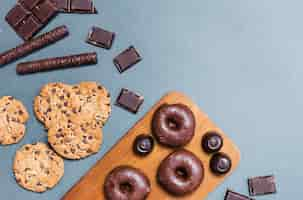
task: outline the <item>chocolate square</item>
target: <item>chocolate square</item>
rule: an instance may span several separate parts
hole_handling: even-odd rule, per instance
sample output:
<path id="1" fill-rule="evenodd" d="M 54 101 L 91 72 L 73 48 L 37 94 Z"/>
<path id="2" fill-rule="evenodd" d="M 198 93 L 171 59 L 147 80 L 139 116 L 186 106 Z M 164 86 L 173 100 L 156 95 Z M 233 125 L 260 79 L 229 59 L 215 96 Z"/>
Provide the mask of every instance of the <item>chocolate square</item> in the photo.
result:
<path id="1" fill-rule="evenodd" d="M 247 196 L 243 195 L 239 193 L 234 192 L 230 190 L 227 190 L 226 194 L 225 195 L 224 200 L 255 200 Z"/>
<path id="2" fill-rule="evenodd" d="M 144 98 L 143 96 L 139 94 L 124 88 L 122 88 L 118 97 L 116 101 L 116 105 L 117 105 L 133 113 L 137 113 L 144 100 Z"/>
<path id="3" fill-rule="evenodd" d="M 248 180 L 249 194 L 252 196 L 263 195 L 276 193 L 276 188 L 275 179 L 273 175 L 268 175 L 270 176 L 262 176 L 250 178 Z"/>
<path id="4" fill-rule="evenodd" d="M 132 46 L 129 47 L 129 48 L 125 50 L 117 56 L 114 59 L 114 63 L 119 72 L 121 73 L 125 71 L 143 59 L 141 57 L 139 54 L 136 49 Z"/>
<path id="5" fill-rule="evenodd" d="M 52 0 L 52 1 L 55 5 L 59 11 L 64 12 L 68 10 L 70 6 L 70 0 Z"/>
<path id="6" fill-rule="evenodd" d="M 110 49 L 112 45 L 115 35 L 115 33 L 107 31 L 101 28 L 97 27 L 92 27 L 88 35 L 87 39 L 87 43 L 89 43 L 93 45 L 107 49 Z"/>
<path id="7" fill-rule="evenodd" d="M 26 40 L 29 40 L 34 34 L 35 33 L 39 31 L 42 26 L 33 15 L 31 15 L 25 19 L 16 27 L 16 31 L 18 34 L 20 36 Z"/>
<path id="8" fill-rule="evenodd" d="M 71 0 L 71 8 L 72 10 L 83 11 L 90 11 L 92 7 L 92 1 L 88 0 Z"/>
<path id="9" fill-rule="evenodd" d="M 38 18 L 41 23 L 45 23 L 52 17 L 56 14 L 57 10 L 57 9 L 54 4 L 49 1 L 40 1 L 32 10 L 33 14 Z"/>
<path id="10" fill-rule="evenodd" d="M 43 0 L 20 0 L 19 3 L 26 8 L 30 10 L 32 10 L 38 3 L 42 1 Z"/>
<path id="11" fill-rule="evenodd" d="M 17 27 L 18 24 L 28 16 L 31 14 L 29 11 L 22 6 L 18 4 L 12 8 L 8 13 L 5 18 L 8 23 L 9 24 L 13 27 Z"/>
<path id="12" fill-rule="evenodd" d="M 69 13 L 73 13 L 90 14 L 96 14 L 97 12 L 92 0 L 52 0 L 60 11 L 60 12 Z"/>

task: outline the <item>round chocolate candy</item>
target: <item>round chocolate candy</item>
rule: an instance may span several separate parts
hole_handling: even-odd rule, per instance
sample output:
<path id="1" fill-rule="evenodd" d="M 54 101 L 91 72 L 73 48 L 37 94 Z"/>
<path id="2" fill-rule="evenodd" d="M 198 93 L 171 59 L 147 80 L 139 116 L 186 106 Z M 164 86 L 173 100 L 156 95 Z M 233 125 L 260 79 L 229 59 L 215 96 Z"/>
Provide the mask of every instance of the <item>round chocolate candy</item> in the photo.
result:
<path id="1" fill-rule="evenodd" d="M 222 148 L 223 144 L 223 139 L 218 133 L 214 132 L 209 132 L 204 135 L 202 139 L 201 145 L 203 149 L 206 153 L 212 153 L 217 152 Z"/>
<path id="2" fill-rule="evenodd" d="M 210 161 L 210 168 L 212 172 L 218 175 L 220 175 L 228 173 L 230 170 L 232 165 L 232 161 L 231 161 L 230 157 L 223 153 L 222 153 L 218 152 L 220 153 L 215 153 L 212 157 Z"/>
<path id="3" fill-rule="evenodd" d="M 143 156 L 147 155 L 148 154 L 153 150 L 154 144 L 154 140 L 152 136 L 143 134 L 138 136 L 137 136 L 134 142 L 133 147 L 134 152 L 138 155 Z"/>

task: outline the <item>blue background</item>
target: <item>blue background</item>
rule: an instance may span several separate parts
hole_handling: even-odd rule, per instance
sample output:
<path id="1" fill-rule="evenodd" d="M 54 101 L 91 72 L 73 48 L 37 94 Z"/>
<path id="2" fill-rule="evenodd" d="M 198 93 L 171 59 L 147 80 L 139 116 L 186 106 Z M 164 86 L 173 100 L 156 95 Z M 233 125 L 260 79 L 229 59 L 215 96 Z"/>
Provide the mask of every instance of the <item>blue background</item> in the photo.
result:
<path id="1" fill-rule="evenodd" d="M 222 200 L 227 187 L 247 195 L 246 177 L 275 173 L 278 184 L 278 194 L 256 198 L 262 200 L 285 199 L 300 199 L 302 194 L 303 162 L 302 155 L 303 75 L 303 39 L 302 12 L 303 2 L 299 0 L 286 1 L 282 0 L 184 0 L 117 0 L 113 1 L 96 0 L 95 4 L 99 11 L 99 15 L 79 15 L 61 14 L 45 27 L 42 32 L 48 31 L 59 25 L 66 24 L 70 30 L 70 37 L 25 58 L 21 61 L 92 51 L 98 52 L 99 63 L 94 66 L 22 76 L 15 75 L 16 62 L 0 69 L 0 95 L 13 95 L 25 103 L 31 115 L 27 128 L 26 136 L 19 144 L 0 148 L 0 199 L 53 200 L 59 199 L 141 116 L 167 91 L 178 90 L 185 92 L 230 136 L 239 147 L 242 153 L 241 163 L 235 173 L 213 192 L 208 196 L 209 200 Z M 111 118 L 104 128 L 104 143 L 99 153 L 81 161 L 65 161 L 65 174 L 58 186 L 42 195 L 26 191 L 16 185 L 12 172 L 12 162 L 16 149 L 27 143 L 46 140 L 46 132 L 34 116 L 32 109 L 32 103 L 41 86 L 49 82 L 60 81 L 72 84 L 86 80 L 92 80 L 100 82 L 109 89 L 114 100 L 123 86 L 144 94 L 145 101 L 139 113 L 134 115 L 114 106 Z M 4 20 L 6 13 L 16 2 L 11 0 L 0 0 L 0 52 L 20 44 L 20 40 Z M 89 29 L 93 24 L 118 33 L 111 51 L 94 47 L 84 42 Z M 143 61 L 123 74 L 119 74 L 112 62 L 112 58 L 130 45 L 134 45 L 143 57 Z"/>

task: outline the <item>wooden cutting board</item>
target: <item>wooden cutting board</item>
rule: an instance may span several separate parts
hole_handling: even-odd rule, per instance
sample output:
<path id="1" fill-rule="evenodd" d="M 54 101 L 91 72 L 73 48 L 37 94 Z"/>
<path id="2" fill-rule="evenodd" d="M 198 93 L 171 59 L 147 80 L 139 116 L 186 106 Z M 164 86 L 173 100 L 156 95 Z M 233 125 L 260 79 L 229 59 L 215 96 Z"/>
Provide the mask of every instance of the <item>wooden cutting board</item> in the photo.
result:
<path id="1" fill-rule="evenodd" d="M 63 200 L 100 200 L 104 199 L 103 189 L 103 185 L 106 175 L 114 168 L 120 165 L 129 165 L 140 169 L 149 177 L 151 184 L 151 192 L 148 197 L 149 200 L 170 200 L 174 199 L 199 200 L 205 199 L 208 193 L 214 190 L 228 175 L 234 171 L 238 164 L 240 159 L 240 152 L 233 142 L 209 119 L 207 115 L 200 110 L 188 97 L 178 92 L 171 92 L 166 95 L 157 103 L 152 107 L 150 111 L 129 130 L 111 150 L 88 171 L 86 175 L 82 177 L 78 183 L 77 183 L 64 195 Z M 201 159 L 205 169 L 205 177 L 199 188 L 193 193 L 183 197 L 176 197 L 172 196 L 163 190 L 156 180 L 156 175 L 157 169 L 161 161 L 170 153 L 175 150 L 174 149 L 162 146 L 156 143 L 152 153 L 151 153 L 145 157 L 139 157 L 134 154 L 132 148 L 133 142 L 137 135 L 144 133 L 148 133 L 151 134 L 151 122 L 154 111 L 164 103 L 172 104 L 179 103 L 184 104 L 191 108 L 196 120 L 196 126 L 195 135 L 191 142 L 184 147 L 186 149 L 194 153 L 197 157 Z M 232 163 L 232 169 L 227 175 L 221 176 L 217 176 L 212 173 L 209 168 L 209 163 L 211 155 L 204 153 L 201 147 L 201 140 L 204 134 L 209 131 L 216 131 L 222 135 L 224 142 L 221 152 L 223 152 L 230 156 Z"/>

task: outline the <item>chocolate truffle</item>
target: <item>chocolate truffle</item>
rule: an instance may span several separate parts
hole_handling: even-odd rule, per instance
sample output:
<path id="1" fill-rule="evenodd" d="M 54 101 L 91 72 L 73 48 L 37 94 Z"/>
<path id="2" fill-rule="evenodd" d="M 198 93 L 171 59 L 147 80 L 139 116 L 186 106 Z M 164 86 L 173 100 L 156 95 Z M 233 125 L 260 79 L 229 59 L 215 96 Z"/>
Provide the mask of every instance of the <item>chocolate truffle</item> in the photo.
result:
<path id="1" fill-rule="evenodd" d="M 217 152 L 222 148 L 223 144 L 223 140 L 222 138 L 218 133 L 214 132 L 208 132 L 203 136 L 201 144 L 203 149 L 206 153 L 212 153 Z"/>
<path id="2" fill-rule="evenodd" d="M 210 168 L 212 172 L 218 175 L 220 175 L 228 173 L 230 170 L 232 165 L 232 161 L 231 161 L 230 157 L 223 153 L 220 152 L 213 155 L 210 161 Z"/>
<path id="3" fill-rule="evenodd" d="M 154 144 L 154 140 L 152 136 L 143 134 L 142 135 L 138 135 L 135 140 L 133 144 L 133 149 L 136 154 L 142 156 L 144 156 L 148 154 L 153 150 Z"/>

